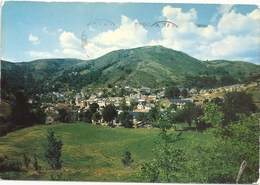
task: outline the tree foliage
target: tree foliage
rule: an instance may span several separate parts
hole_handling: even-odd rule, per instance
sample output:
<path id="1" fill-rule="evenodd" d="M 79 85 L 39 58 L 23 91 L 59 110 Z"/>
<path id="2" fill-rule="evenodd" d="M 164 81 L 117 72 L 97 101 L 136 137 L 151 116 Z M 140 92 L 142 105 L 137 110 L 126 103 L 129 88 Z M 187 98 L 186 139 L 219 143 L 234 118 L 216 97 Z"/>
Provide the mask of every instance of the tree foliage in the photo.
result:
<path id="1" fill-rule="evenodd" d="M 117 116 L 119 121 L 120 121 L 125 128 L 132 128 L 133 126 L 133 115 L 131 114 L 127 111 L 124 111 L 122 112 Z"/>
<path id="2" fill-rule="evenodd" d="M 252 183 L 256 179 L 258 179 L 259 139 L 259 119 L 259 114 L 249 116 L 243 115 L 239 115 L 239 122 L 232 123 L 225 127 L 220 127 L 214 128 L 215 132 L 215 137 L 209 142 L 205 141 L 203 144 L 195 139 L 191 137 L 185 151 L 185 155 L 189 162 L 185 164 L 188 173 L 182 175 L 191 182 L 206 183 L 235 183 L 241 162 L 246 160 L 248 164 L 242 177 L 242 183 Z"/>
<path id="3" fill-rule="evenodd" d="M 185 99 L 188 95 L 188 90 L 185 88 L 184 88 L 181 93 L 181 94 Z"/>
<path id="4" fill-rule="evenodd" d="M 102 119 L 102 114 L 101 116 L 100 112 L 95 112 L 92 117 L 92 120 L 95 122 L 97 122 Z"/>
<path id="5" fill-rule="evenodd" d="M 92 114 L 93 114 L 99 110 L 99 105 L 98 104 L 94 102 L 95 103 L 93 103 L 89 105 L 89 109 L 91 110 Z"/>
<path id="6" fill-rule="evenodd" d="M 211 126 L 216 127 L 221 127 L 224 120 L 224 115 L 220 109 L 217 105 L 211 102 L 207 102 L 203 107 L 203 111 L 204 113 L 203 115 L 199 117 L 200 121 L 203 121 Z"/>
<path id="7" fill-rule="evenodd" d="M 141 177 L 144 182 L 178 182 L 178 176 L 177 174 L 181 172 L 182 168 L 183 165 L 182 165 L 185 160 L 183 154 L 183 150 L 176 148 L 175 144 L 180 140 L 181 140 L 181 133 L 169 134 L 167 134 L 167 130 L 163 126 L 159 134 L 160 140 L 159 140 L 155 142 L 157 147 L 153 150 L 154 156 L 156 157 L 151 160 L 143 164 L 141 168 Z"/>
<path id="8" fill-rule="evenodd" d="M 182 114 L 186 122 L 187 122 L 189 126 L 190 128 L 193 121 L 197 122 L 197 118 L 202 114 L 201 108 L 194 103 L 189 101 L 190 102 L 187 102 L 184 106 L 183 111 L 182 109 Z"/>
<path id="9" fill-rule="evenodd" d="M 105 122 L 110 123 L 117 115 L 116 107 L 114 105 L 108 104 L 110 105 L 105 106 L 102 112 L 102 114 L 104 121 L 107 121 Z"/>
<path id="10" fill-rule="evenodd" d="M 224 98 L 224 103 L 222 107 L 222 110 L 225 116 L 225 125 L 226 125 L 231 122 L 237 121 L 238 119 L 237 113 L 244 114 L 248 116 L 256 110 L 256 107 L 253 100 L 252 95 L 253 94 L 249 94 L 244 91 L 240 92 L 234 91 L 235 92 L 230 92 L 225 95 Z"/>
<path id="11" fill-rule="evenodd" d="M 56 138 L 53 131 L 52 130 L 48 130 L 48 134 L 46 139 L 46 143 L 44 145 L 45 153 L 44 155 L 48 163 L 53 170 L 58 170 L 62 168 L 62 163 L 61 158 L 60 160 L 62 154 L 61 153 L 62 148 L 63 144 L 64 143 L 60 140 L 56 140 L 58 139 Z"/>
<path id="12" fill-rule="evenodd" d="M 165 97 L 170 98 L 179 98 L 180 94 L 180 90 L 176 87 L 175 86 L 171 86 L 165 89 Z"/>
<path id="13" fill-rule="evenodd" d="M 129 148 L 126 148 L 124 154 L 123 155 L 122 162 L 125 166 L 129 166 L 135 161 L 132 159 L 131 152 L 127 149 Z"/>

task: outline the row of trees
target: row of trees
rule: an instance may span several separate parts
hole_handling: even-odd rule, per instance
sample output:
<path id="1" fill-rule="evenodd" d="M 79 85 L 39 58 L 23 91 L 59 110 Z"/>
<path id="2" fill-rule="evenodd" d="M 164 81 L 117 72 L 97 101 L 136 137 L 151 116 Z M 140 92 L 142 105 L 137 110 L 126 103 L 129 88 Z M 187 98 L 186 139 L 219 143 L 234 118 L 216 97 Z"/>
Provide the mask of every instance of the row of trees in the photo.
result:
<path id="1" fill-rule="evenodd" d="M 127 128 L 132 128 L 133 124 L 133 115 L 128 112 L 129 107 L 126 106 L 125 101 L 123 101 L 120 105 L 119 107 L 122 112 L 118 114 L 117 109 L 114 105 L 110 104 L 106 106 L 102 109 L 102 111 L 98 110 L 100 109 L 99 104 L 95 103 L 90 104 L 89 109 L 88 109 L 84 112 L 82 112 L 78 113 L 78 117 L 80 121 L 84 121 L 88 123 L 92 123 L 92 122 L 96 123 L 100 121 L 102 119 L 106 122 L 107 122 L 109 126 L 112 126 L 112 122 L 115 118 L 118 122 L 122 123 L 123 126 Z"/>

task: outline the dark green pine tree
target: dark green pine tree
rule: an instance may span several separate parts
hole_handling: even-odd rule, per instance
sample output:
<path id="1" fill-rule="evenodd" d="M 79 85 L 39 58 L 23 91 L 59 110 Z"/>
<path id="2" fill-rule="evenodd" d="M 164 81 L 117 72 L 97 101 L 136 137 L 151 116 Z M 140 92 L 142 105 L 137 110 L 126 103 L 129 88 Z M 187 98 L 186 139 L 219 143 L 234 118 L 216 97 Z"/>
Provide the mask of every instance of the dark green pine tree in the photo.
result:
<path id="1" fill-rule="evenodd" d="M 62 168 L 62 162 L 60 158 L 61 158 L 61 152 L 63 144 L 64 143 L 60 140 L 56 140 L 58 139 L 56 138 L 53 131 L 52 130 L 48 130 L 47 141 L 44 146 L 45 150 L 45 157 L 48 163 L 53 170 L 58 170 Z"/>

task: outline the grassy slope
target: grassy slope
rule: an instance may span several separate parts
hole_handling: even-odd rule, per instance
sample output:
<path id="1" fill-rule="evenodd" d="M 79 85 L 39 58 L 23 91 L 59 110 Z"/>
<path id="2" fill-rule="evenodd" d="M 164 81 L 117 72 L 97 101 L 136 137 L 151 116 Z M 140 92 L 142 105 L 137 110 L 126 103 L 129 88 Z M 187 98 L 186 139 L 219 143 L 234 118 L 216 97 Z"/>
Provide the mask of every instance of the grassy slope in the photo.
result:
<path id="1" fill-rule="evenodd" d="M 39 126 L 35 126 L 11 133 L 6 136 L 0 138 L 0 145 L 1 155 L 5 155 L 9 157 L 9 159 L 23 162 L 23 152 L 26 152 L 33 162 L 33 154 L 37 154 L 39 163 L 43 170 L 39 173 L 35 173 L 31 164 L 31 171 L 29 172 L 23 173 L 20 179 L 32 179 L 49 180 L 52 173 L 62 173 L 62 178 L 80 181 L 129 181 L 133 180 L 130 176 L 135 170 L 140 168 L 141 164 L 153 157 L 152 150 L 155 146 L 154 141 L 158 140 L 158 129 L 129 129 L 119 128 L 115 129 L 107 127 L 97 126 L 84 123 L 73 123 L 69 124 L 45 125 Z M 44 151 L 42 145 L 44 143 L 47 132 L 48 129 L 52 129 L 57 137 L 62 140 L 64 144 L 62 152 L 63 167 L 61 171 L 54 171 L 47 169 L 49 168 L 44 159 Z M 134 161 L 132 168 L 130 168 L 123 166 L 121 160 L 126 146 L 132 154 Z M 211 138 L 211 135 L 193 132 L 185 132 L 182 137 L 187 138 L 193 135 L 198 138 L 203 139 L 207 139 Z M 180 141 L 179 146 L 184 146 L 186 141 Z"/>

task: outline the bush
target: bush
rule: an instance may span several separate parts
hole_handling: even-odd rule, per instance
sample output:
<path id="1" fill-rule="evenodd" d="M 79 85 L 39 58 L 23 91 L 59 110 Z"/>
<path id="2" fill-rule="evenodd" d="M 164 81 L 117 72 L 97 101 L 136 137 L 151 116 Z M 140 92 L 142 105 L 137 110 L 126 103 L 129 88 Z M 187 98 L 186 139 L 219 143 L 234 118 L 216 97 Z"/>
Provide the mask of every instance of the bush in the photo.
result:
<path id="1" fill-rule="evenodd" d="M 13 161 L 7 161 L 7 157 L 6 156 L 4 157 L 0 157 L 0 172 L 12 171 L 17 172 L 21 171 L 22 165 L 22 163 Z"/>
<path id="2" fill-rule="evenodd" d="M 126 149 L 123 156 L 122 161 L 125 166 L 129 166 L 132 165 L 130 164 L 134 162 L 134 161 L 131 156 L 131 152 L 126 148 Z"/>

